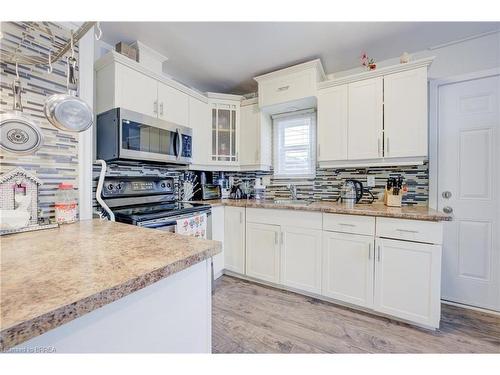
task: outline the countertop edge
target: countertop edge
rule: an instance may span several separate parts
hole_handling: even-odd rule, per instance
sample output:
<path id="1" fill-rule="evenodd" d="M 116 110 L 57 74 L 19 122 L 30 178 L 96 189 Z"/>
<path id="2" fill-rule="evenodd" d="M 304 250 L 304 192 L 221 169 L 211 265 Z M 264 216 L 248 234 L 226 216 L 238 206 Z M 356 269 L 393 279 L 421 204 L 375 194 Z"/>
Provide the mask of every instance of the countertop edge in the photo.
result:
<path id="1" fill-rule="evenodd" d="M 14 347 L 30 339 L 49 331 L 97 309 L 153 284 L 158 281 L 168 277 L 205 260 L 219 253 L 221 249 L 221 246 L 216 246 L 199 253 L 174 262 L 163 267 L 131 279 L 126 282 L 101 291 L 77 301 L 61 306 L 54 310 L 34 318 L 3 329 L 0 333 L 0 352 L 5 352 Z"/>
<path id="2" fill-rule="evenodd" d="M 422 214 L 411 212 L 402 213 L 380 212 L 369 212 L 353 211 L 349 209 L 340 207 L 336 208 L 321 207 L 301 205 L 293 205 L 293 206 L 278 204 L 274 204 L 270 202 L 256 202 L 244 200 L 233 200 L 223 201 L 212 202 L 208 201 L 195 201 L 198 203 L 203 203 L 215 207 L 219 206 L 255 208 L 272 209 L 279 209 L 299 211 L 305 211 L 336 214 L 342 214 L 360 216 L 382 217 L 391 218 L 436 222 L 447 221 L 452 221 L 454 217 L 429 214 Z M 363 205 L 368 207 L 370 205 Z M 389 209 L 393 207 L 386 207 Z M 409 209 L 412 206 L 408 206 Z"/>

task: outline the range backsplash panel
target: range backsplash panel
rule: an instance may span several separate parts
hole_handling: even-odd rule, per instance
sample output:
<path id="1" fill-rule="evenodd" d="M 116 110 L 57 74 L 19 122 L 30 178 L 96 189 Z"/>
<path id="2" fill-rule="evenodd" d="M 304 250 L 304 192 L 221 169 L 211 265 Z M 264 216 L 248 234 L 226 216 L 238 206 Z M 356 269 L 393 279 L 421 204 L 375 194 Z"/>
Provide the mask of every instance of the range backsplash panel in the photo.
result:
<path id="1" fill-rule="evenodd" d="M 408 192 L 404 195 L 403 203 L 409 205 L 428 205 L 428 163 L 422 165 L 391 167 L 352 168 L 346 169 L 317 169 L 315 179 L 274 179 L 271 172 L 224 172 L 225 177 L 234 177 L 236 181 L 250 181 L 252 187 L 254 178 L 267 176 L 271 177 L 271 184 L 266 187 L 265 197 L 270 199 L 279 198 L 290 198 L 290 193 L 287 187 L 288 184 L 295 184 L 297 188 L 298 198 L 303 199 L 335 201 L 339 197 L 340 189 L 344 180 L 350 178 L 360 180 L 366 186 L 368 174 L 375 177 L 375 187 L 369 189 L 374 195 L 376 201 L 382 201 L 385 184 L 388 177 L 401 175 L 408 186 Z M 369 195 L 365 193 L 363 201 L 369 203 Z M 214 172 L 214 181 L 220 177 L 220 173 Z"/>
<path id="2" fill-rule="evenodd" d="M 184 175 L 184 171 L 175 169 L 170 166 L 150 164 L 147 164 L 139 162 L 129 162 L 125 163 L 111 163 L 107 164 L 106 177 L 160 177 L 174 177 L 176 194 L 178 191 L 178 183 L 180 178 Z M 98 213 L 101 209 L 95 198 L 96 189 L 99 176 L 101 169 L 101 164 L 93 164 L 93 203 L 94 213 Z"/>
<path id="3" fill-rule="evenodd" d="M 16 167 L 22 167 L 37 176 L 43 183 L 39 189 L 39 207 L 42 218 L 54 218 L 55 193 L 60 182 L 72 183 L 77 190 L 78 178 L 78 134 L 58 130 L 47 121 L 43 113 L 43 107 L 46 100 L 52 94 L 66 92 L 66 63 L 64 58 L 53 64 L 53 73 L 47 73 L 47 66 L 19 65 L 18 69 L 22 87 L 22 97 L 23 113 L 38 123 L 42 130 L 44 137 L 44 142 L 42 146 L 36 153 L 29 155 L 21 155 L 13 154 L 0 150 L 0 173 L 3 174 Z M 22 38 L 28 41 L 29 47 L 24 46 L 20 47 L 20 53 L 47 57 L 49 50 L 48 46 L 52 45 L 52 50 L 57 50 L 59 46 L 69 40 L 70 31 L 50 22 L 39 23 L 45 28 L 49 29 L 53 36 L 53 41 L 49 40 L 45 34 L 32 28 L 21 22 L 1 22 L 2 35 L 0 48 L 5 49 L 9 46 L 18 46 Z M 12 110 L 13 99 L 11 86 L 15 75 L 15 65 L 0 60 L 0 114 Z M 78 51 L 76 47 L 76 56 L 78 59 Z"/>

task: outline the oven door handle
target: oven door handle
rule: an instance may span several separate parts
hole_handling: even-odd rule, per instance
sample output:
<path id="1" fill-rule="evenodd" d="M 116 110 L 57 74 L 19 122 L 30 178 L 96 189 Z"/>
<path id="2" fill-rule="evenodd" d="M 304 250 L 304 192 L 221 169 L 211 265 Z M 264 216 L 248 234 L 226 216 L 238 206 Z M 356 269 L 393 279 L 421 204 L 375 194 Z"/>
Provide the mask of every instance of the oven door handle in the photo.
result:
<path id="1" fill-rule="evenodd" d="M 189 213 L 184 215 L 174 216 L 167 218 L 170 220 L 166 221 L 148 224 L 146 223 L 140 225 L 141 227 L 148 228 L 156 228 L 163 227 L 174 226 L 177 224 L 177 220 L 182 219 L 184 219 L 203 214 L 203 213 L 207 214 L 207 217 L 211 215 L 211 210 L 206 210 L 208 211 L 200 211 Z"/>
<path id="2" fill-rule="evenodd" d="M 176 129 L 177 138 L 176 151 L 176 156 L 178 160 L 181 157 L 182 153 L 182 136 L 179 128 Z"/>

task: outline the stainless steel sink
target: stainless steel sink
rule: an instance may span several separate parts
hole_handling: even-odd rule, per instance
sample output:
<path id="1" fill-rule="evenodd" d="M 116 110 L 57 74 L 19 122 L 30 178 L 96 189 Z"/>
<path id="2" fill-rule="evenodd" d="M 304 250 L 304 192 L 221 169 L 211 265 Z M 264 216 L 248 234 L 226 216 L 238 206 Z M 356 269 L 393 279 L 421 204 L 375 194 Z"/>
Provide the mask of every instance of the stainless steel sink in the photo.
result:
<path id="1" fill-rule="evenodd" d="M 283 199 L 276 199 L 272 202 L 276 204 L 289 205 L 308 205 L 312 203 L 312 201 L 305 200 L 301 200 Z"/>

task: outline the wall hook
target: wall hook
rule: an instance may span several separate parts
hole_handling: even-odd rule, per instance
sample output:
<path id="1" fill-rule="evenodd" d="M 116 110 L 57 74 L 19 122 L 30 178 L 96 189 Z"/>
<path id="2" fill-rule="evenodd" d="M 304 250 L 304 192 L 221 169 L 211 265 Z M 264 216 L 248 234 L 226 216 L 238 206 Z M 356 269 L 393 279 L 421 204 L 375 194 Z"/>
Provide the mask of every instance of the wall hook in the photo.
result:
<path id="1" fill-rule="evenodd" d="M 100 22 L 96 22 L 97 34 L 95 34 L 95 38 L 97 41 L 101 39 L 102 35 L 102 30 L 100 26 Z"/>

